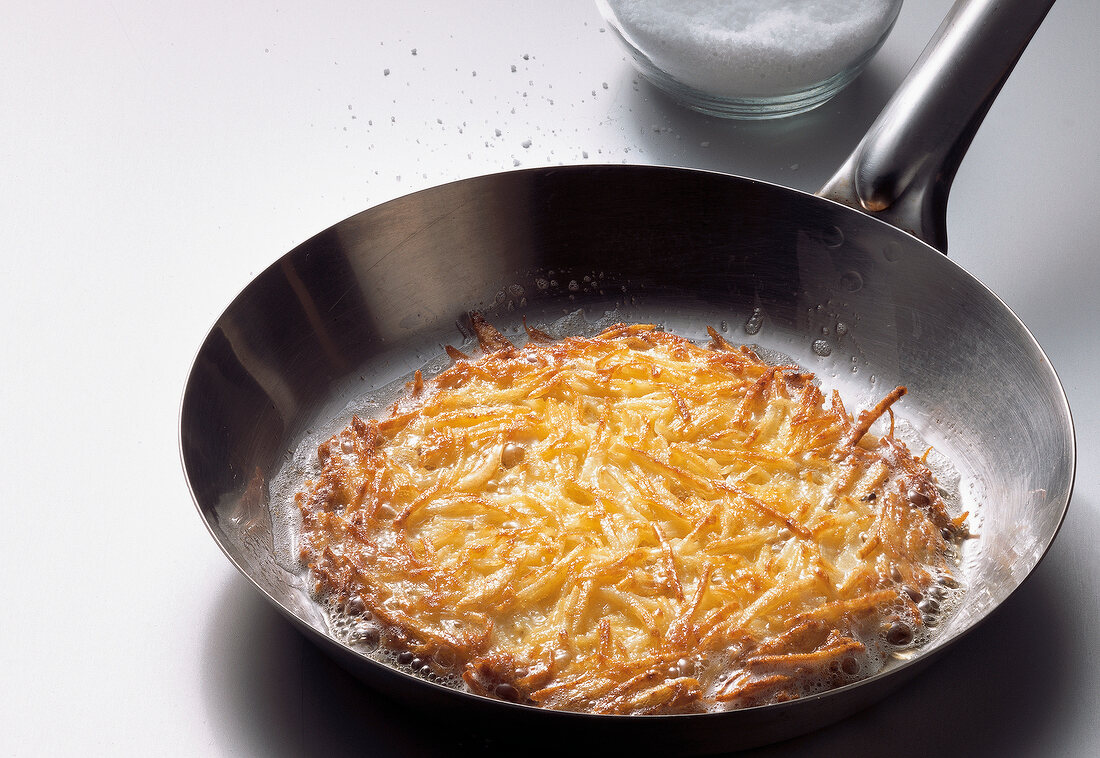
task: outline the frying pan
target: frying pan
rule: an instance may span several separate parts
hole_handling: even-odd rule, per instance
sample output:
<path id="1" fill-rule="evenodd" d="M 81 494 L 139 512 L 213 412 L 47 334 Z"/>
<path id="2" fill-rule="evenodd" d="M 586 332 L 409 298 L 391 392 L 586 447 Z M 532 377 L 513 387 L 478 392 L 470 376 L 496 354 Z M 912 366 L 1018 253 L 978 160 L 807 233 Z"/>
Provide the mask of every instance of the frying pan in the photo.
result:
<path id="1" fill-rule="evenodd" d="M 1075 469 L 1074 434 L 1067 401 L 1053 368 L 1027 329 L 998 297 L 945 256 L 947 189 L 986 110 L 1054 0 L 978 0 L 957 3 L 904 83 L 844 166 L 817 196 L 745 178 L 701 171 L 647 166 L 591 166 L 524 170 L 463 180 L 396 199 L 346 219 L 295 248 L 255 278 L 221 315 L 201 346 L 186 384 L 181 411 L 181 452 L 188 485 L 209 531 L 230 560 L 303 633 L 375 689 L 424 711 L 456 711 L 472 725 L 536 736 L 544 747 L 563 737 L 574 745 L 612 744 L 673 752 L 733 750 L 790 737 L 830 723 L 882 698 L 983 620 L 1015 590 L 1045 554 L 1065 516 Z M 521 320 L 582 331 L 610 321 L 654 322 L 688 337 L 702 337 L 708 324 L 728 331 L 727 337 L 794 360 L 843 394 L 849 407 L 867 407 L 899 383 L 910 391 L 896 409 L 912 431 L 953 463 L 960 505 L 975 515 L 964 567 L 970 586 L 961 607 L 921 653 L 857 684 L 786 703 L 728 712 L 661 716 L 606 716 L 545 711 L 454 691 L 382 665 L 333 637 L 290 553 L 285 513 L 297 452 L 345 421 L 363 397 L 380 399 L 386 386 L 439 359 L 444 344 L 463 345 L 466 313 L 476 308 L 506 334 L 521 332 Z"/>

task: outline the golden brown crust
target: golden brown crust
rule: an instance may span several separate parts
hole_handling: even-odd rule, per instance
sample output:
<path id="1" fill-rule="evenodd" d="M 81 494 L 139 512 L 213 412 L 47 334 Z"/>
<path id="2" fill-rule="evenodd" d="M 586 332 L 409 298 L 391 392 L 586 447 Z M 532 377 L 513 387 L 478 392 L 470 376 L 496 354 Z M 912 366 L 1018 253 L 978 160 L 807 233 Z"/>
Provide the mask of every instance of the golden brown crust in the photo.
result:
<path id="1" fill-rule="evenodd" d="M 322 473 L 299 494 L 305 555 L 320 592 L 361 607 L 383 628 L 382 645 L 414 654 L 441 673 L 457 671 L 473 692 L 546 707 L 604 713 L 667 713 L 776 702 L 857 679 L 888 646 L 919 631 L 922 616 L 911 600 L 949 568 L 949 540 L 963 525 L 950 517 L 928 470 L 891 433 L 874 439 L 868 430 L 905 392 L 900 387 L 855 421 L 834 392 L 828 404 L 810 375 L 792 366 L 767 366 L 746 348 L 733 346 L 712 329 L 709 350 L 649 325 L 616 325 L 597 336 L 548 342 L 540 336 L 519 349 L 476 314 L 473 328 L 485 355 L 476 361 L 448 348 L 456 363 L 429 383 L 415 378 L 408 398 L 383 421 L 357 419 L 318 449 Z"/>

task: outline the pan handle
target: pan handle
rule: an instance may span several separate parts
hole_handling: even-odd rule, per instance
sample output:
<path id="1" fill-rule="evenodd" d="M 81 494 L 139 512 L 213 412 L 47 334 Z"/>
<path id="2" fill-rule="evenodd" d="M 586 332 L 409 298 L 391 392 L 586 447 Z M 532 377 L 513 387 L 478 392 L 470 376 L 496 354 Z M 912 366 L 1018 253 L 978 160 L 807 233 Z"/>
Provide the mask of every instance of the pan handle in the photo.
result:
<path id="1" fill-rule="evenodd" d="M 949 189 L 962 158 L 998 92 L 1055 0 L 957 0 L 906 78 L 851 155 L 817 194 L 881 219 L 947 253 L 946 213 Z"/>

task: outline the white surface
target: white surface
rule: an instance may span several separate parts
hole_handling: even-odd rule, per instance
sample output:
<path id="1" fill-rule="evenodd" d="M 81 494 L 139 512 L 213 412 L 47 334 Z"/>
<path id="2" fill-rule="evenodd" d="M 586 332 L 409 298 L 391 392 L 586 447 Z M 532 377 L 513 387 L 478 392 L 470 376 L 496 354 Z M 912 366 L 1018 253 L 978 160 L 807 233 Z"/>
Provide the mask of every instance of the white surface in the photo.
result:
<path id="1" fill-rule="evenodd" d="M 268 755 L 432 752 L 447 744 L 416 715 L 398 714 L 316 653 L 235 571 L 206 533 L 186 491 L 177 453 L 177 407 L 191 359 L 214 319 L 253 275 L 295 244 L 364 207 L 440 182 L 523 165 L 627 161 L 708 167 L 815 190 L 850 150 L 946 12 L 948 0 L 907 2 L 892 38 L 854 87 L 815 113 L 787 122 L 751 125 L 717 122 L 679 109 L 635 78 L 589 1 L 515 2 L 170 3 L 129 0 L 88 4 L 53 1 L 6 6 L 0 60 L 0 331 L 3 411 L 0 557 L 5 577 L 0 656 L 6 698 L 0 713 L 0 755 Z M 1065 528 L 1035 575 L 990 621 L 893 698 L 837 726 L 760 754 L 828 754 L 1092 756 L 1100 754 L 1100 549 L 1100 403 L 1096 324 L 1100 322 L 1100 253 L 1094 229 L 1100 170 L 1097 141 L 1100 5 L 1090 0 L 1059 0 L 989 115 L 957 177 L 950 206 L 951 255 L 1004 298 L 1037 335 L 1064 382 L 1077 423 L 1080 467 Z"/>

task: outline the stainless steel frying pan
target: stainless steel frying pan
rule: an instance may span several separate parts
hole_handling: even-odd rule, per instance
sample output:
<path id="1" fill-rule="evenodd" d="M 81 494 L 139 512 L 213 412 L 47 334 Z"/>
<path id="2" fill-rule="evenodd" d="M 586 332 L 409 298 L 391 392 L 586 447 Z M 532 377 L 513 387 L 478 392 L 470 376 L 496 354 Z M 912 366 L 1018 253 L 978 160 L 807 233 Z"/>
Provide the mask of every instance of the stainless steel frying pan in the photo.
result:
<path id="1" fill-rule="evenodd" d="M 256 278 L 219 318 L 197 354 L 180 411 L 183 466 L 202 518 L 227 557 L 304 633 L 372 686 L 421 708 L 459 709 L 470 722 L 534 731 L 541 740 L 613 740 L 673 752 L 736 749 L 792 736 L 832 722 L 884 696 L 988 615 L 1016 589 L 1048 549 L 1065 515 L 1075 468 L 1074 432 L 1064 392 L 1039 345 L 1004 303 L 945 256 L 945 207 L 950 181 L 985 112 L 1053 0 L 977 0 L 957 4 L 901 88 L 844 167 L 817 196 L 743 178 L 692 170 L 640 166 L 541 168 L 464 180 L 394 200 L 342 221 L 288 253 Z M 568 316 L 577 327 L 604 319 L 655 322 L 686 336 L 703 336 L 707 324 L 727 329 L 731 341 L 751 342 L 794 359 L 844 394 L 850 406 L 866 407 L 899 383 L 910 391 L 896 410 L 924 440 L 955 462 L 963 507 L 975 512 L 978 533 L 966 562 L 971 585 L 962 608 L 921 654 L 863 682 L 789 703 L 715 714 L 650 717 L 554 713 L 459 693 L 383 666 L 335 640 L 286 553 L 274 480 L 300 442 L 327 422 L 347 414 L 350 402 L 400 378 L 463 339 L 464 313 L 477 308 L 506 332 L 520 329 L 520 318 L 543 325 Z"/>

